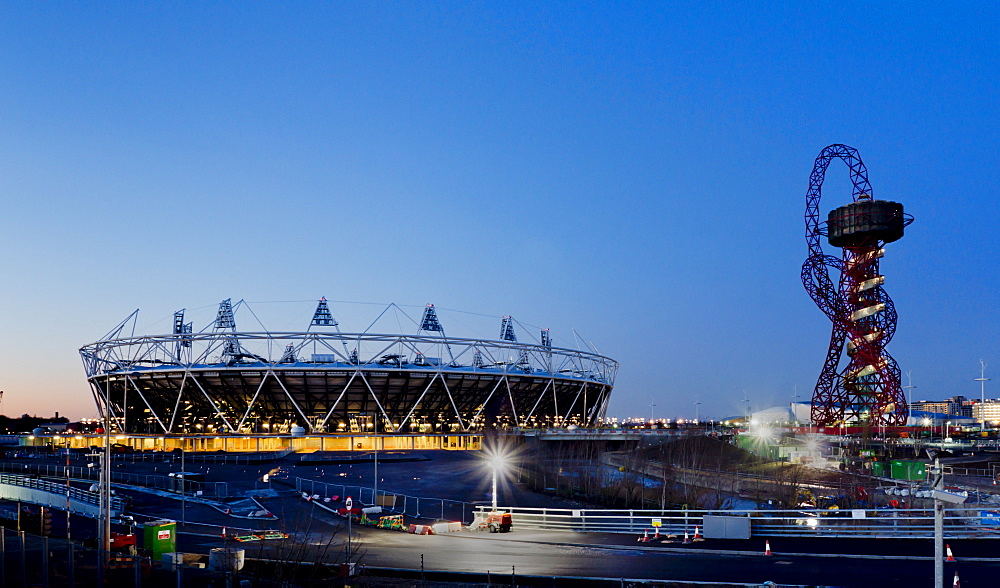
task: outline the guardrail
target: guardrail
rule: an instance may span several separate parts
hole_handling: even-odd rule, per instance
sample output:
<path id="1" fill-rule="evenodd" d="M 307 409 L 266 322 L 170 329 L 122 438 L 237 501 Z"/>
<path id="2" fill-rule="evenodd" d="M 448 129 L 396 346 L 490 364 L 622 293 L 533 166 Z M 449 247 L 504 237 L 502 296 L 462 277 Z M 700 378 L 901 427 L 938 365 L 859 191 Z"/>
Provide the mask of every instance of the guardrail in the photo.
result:
<path id="1" fill-rule="evenodd" d="M 966 468 L 944 465 L 942 468 L 945 475 L 959 475 L 992 478 L 997 474 L 997 469 Z"/>
<path id="2" fill-rule="evenodd" d="M 91 492 L 63 484 L 51 482 L 34 477 L 14 474 L 0 474 L 0 485 L 5 485 L 39 491 L 44 495 L 19 493 L 18 500 L 25 500 L 45 506 L 65 509 L 67 496 L 71 502 L 98 507 L 100 503 L 100 495 L 95 492 Z M 122 498 L 112 498 L 111 510 L 121 512 L 125 506 Z M 45 495 L 51 495 L 50 499 Z"/>
<path id="3" fill-rule="evenodd" d="M 657 521 L 661 533 L 683 536 L 685 532 L 693 534 L 697 525 L 703 533 L 703 517 L 708 514 L 750 518 L 752 536 L 767 537 L 794 536 L 798 537 L 905 538 L 934 538 L 933 509 L 865 509 L 823 510 L 809 509 L 787 510 L 611 510 L 505 507 L 499 509 L 512 514 L 516 527 L 573 532 L 598 532 L 642 534 L 647 530 L 651 532 Z M 945 509 L 944 534 L 947 539 L 977 538 L 1000 539 L 1000 512 L 972 507 Z M 476 514 L 488 512 L 490 507 L 476 506 Z"/>

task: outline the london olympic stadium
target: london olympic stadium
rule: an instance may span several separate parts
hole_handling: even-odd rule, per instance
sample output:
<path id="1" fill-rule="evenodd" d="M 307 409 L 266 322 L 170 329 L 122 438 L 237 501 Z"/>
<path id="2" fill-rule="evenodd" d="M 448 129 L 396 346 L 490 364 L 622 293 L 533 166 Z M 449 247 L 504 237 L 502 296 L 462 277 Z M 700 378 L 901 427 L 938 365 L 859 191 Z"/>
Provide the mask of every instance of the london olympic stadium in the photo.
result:
<path id="1" fill-rule="evenodd" d="M 334 433 L 468 433 L 499 427 L 590 426 L 605 416 L 619 363 L 598 353 L 554 346 L 548 330 L 540 329 L 537 337 L 508 315 L 502 317 L 498 339 L 447 337 L 434 305 L 426 305 L 413 333 L 342 332 L 325 298 L 320 300 L 304 332 L 241 331 L 236 328 L 237 310 L 248 308 L 245 302 L 221 301 L 213 321 L 197 332 L 182 310 L 174 313 L 171 333 L 156 335 L 135 335 L 137 311 L 100 340 L 81 347 L 80 352 L 97 409 L 115 431 L 128 434 L 154 435 Z"/>

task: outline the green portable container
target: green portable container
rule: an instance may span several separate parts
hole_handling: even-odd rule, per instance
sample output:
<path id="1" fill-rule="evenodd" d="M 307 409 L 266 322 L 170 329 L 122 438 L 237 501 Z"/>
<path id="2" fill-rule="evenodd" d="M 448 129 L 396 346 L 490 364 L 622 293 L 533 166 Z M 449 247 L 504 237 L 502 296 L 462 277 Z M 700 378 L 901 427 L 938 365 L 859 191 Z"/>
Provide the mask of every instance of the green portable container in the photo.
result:
<path id="1" fill-rule="evenodd" d="M 911 460 L 894 460 L 891 464 L 891 478 L 902 480 L 911 480 L 918 481 L 926 479 L 926 465 L 924 462 Z"/>
<path id="2" fill-rule="evenodd" d="M 159 520 L 145 524 L 143 531 L 143 547 L 152 552 L 152 557 L 154 561 L 160 561 L 164 553 L 176 552 L 176 522 L 172 520 Z"/>

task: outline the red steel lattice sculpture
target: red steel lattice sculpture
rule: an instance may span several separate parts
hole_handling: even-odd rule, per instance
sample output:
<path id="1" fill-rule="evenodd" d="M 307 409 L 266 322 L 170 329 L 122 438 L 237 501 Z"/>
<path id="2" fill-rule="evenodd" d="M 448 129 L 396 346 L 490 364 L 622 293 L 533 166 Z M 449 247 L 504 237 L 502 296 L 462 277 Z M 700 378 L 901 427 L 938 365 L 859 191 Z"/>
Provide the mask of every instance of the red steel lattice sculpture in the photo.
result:
<path id="1" fill-rule="evenodd" d="M 802 267 L 802 281 L 808 293 L 833 324 L 828 352 L 813 395 L 811 411 L 812 423 L 817 426 L 848 424 L 883 426 L 904 425 L 907 417 L 907 405 L 900 383 L 900 370 L 896 362 L 884 349 L 895 333 L 897 315 L 891 299 L 883 290 L 884 278 L 879 272 L 879 260 L 884 254 L 884 245 L 902 238 L 905 227 L 913 221 L 899 203 L 873 199 L 866 169 L 855 148 L 836 143 L 823 149 L 815 162 L 806 199 L 805 225 L 809 255 Z M 826 222 L 821 223 L 819 208 L 822 186 L 828 166 L 835 159 L 840 159 L 848 165 L 853 186 L 853 202 L 830 211 Z M 824 254 L 820 240 L 824 235 L 832 246 L 842 248 L 841 257 Z M 831 268 L 840 274 L 836 282 L 830 276 Z M 846 366 L 841 367 L 845 349 L 848 361 Z"/>

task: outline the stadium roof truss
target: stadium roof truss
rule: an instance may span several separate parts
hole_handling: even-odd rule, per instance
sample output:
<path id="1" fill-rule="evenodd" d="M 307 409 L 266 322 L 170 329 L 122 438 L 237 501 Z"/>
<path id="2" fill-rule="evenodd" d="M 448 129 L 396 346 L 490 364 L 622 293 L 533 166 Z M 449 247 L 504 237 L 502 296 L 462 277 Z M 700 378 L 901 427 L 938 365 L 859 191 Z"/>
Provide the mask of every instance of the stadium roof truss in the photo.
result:
<path id="1" fill-rule="evenodd" d="M 117 430 L 130 433 L 243 434 L 287 431 L 296 424 L 312 433 L 377 431 L 391 433 L 470 431 L 496 426 L 543 426 L 577 424 L 585 426 L 604 416 L 619 364 L 603 355 L 551 346 L 550 339 L 538 345 L 510 341 L 452 338 L 434 333 L 413 335 L 327 332 L 238 332 L 229 323 L 211 332 L 192 333 L 179 312 L 173 335 L 121 337 L 122 324 L 101 341 L 84 346 L 80 351 L 97 408 Z"/>

